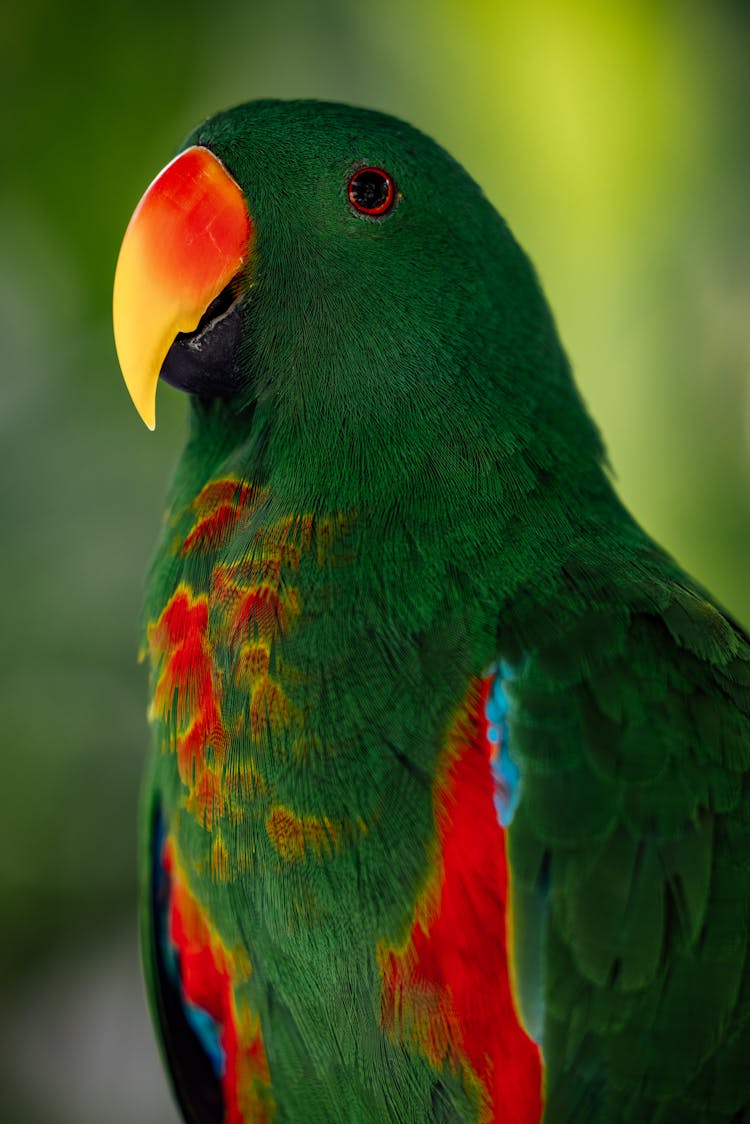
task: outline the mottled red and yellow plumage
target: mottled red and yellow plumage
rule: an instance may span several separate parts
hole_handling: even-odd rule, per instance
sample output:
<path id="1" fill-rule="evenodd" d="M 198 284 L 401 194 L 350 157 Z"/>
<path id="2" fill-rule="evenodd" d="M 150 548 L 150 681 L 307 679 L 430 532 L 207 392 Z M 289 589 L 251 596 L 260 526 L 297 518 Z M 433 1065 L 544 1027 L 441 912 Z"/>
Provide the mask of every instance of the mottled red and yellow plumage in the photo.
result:
<path id="1" fill-rule="evenodd" d="M 226 477 L 206 486 L 190 506 L 186 537 L 173 540 L 173 556 L 201 562 L 202 584 L 199 592 L 182 576 L 160 615 L 147 627 L 154 683 L 151 717 L 163 734 L 161 772 L 170 767 L 180 782 L 180 798 L 175 808 L 162 798 L 155 813 L 165 824 L 155 862 L 161 864 L 166 890 L 166 962 L 171 959 L 173 980 L 205 1045 L 206 1025 L 217 1044 L 227 1124 L 273 1118 L 273 1087 L 263 1047 L 259 1016 L 238 1000 L 252 973 L 252 937 L 230 952 L 214 904 L 215 886 L 236 878 L 249 861 L 228 849 L 227 836 L 247 815 L 247 795 L 264 798 L 263 832 L 283 866 L 320 867 L 344 850 L 355 853 L 367 844 L 368 820 L 304 814 L 273 798 L 273 784 L 245 752 L 243 766 L 231 759 L 237 733 L 257 744 L 271 731 L 286 734 L 302 727 L 301 711 L 293 704 L 295 674 L 287 697 L 283 669 L 270 676 L 271 653 L 279 637 L 304 623 L 304 598 L 290 581 L 305 552 L 323 567 L 356 519 L 287 518 L 259 535 L 260 555 L 238 564 L 227 563 L 224 552 L 234 532 L 247 523 L 263 492 Z M 511 995 L 506 935 L 507 873 L 504 832 L 497 818 L 486 705 L 493 677 L 469 681 L 446 726 L 438 768 L 423 797 L 434 816 L 434 830 L 426 841 L 424 874 L 413 902 L 403 914 L 410 924 L 402 940 L 388 941 L 374 924 L 368 934 L 378 971 L 372 981 L 373 1029 L 402 1053 L 423 1059 L 436 1075 L 448 1069 L 460 1084 L 481 1123 L 533 1124 L 541 1114 L 541 1070 L 539 1052 L 519 1023 Z M 189 872 L 179 842 L 186 818 L 200 826 L 211 856 Z M 299 742 L 293 741 L 298 784 L 304 785 L 306 762 Z M 216 653 L 231 650 L 231 691 Z"/>

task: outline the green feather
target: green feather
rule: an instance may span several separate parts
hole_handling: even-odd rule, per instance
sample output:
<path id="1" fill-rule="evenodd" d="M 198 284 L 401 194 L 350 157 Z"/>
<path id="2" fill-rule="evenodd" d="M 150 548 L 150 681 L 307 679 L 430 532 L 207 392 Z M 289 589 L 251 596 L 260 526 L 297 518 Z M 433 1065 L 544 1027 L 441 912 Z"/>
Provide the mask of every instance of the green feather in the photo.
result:
<path id="1" fill-rule="evenodd" d="M 237 285 L 241 331 L 236 392 L 192 397 L 188 442 L 172 483 L 169 513 L 149 577 L 145 618 L 152 673 L 154 750 L 145 802 L 143 880 L 148 884 L 153 808 L 162 810 L 187 886 L 227 956 L 247 955 L 250 966 L 234 980 L 234 1002 L 260 1026 L 279 1121 L 477 1121 L 488 1096 L 463 1056 L 457 1034 L 432 1014 L 429 1032 L 450 1042 L 441 1056 L 383 1029 L 383 950 L 400 951 L 439 879 L 437 827 L 450 731 L 471 684 L 502 660 L 517 669 L 507 685 L 509 750 L 521 773 L 521 801 L 508 834 L 516 988 L 523 1019 L 542 1044 L 547 1122 L 737 1121 L 750 1114 L 748 939 L 750 928 L 750 647 L 743 631 L 644 534 L 613 494 L 597 429 L 586 414 L 532 267 L 478 187 L 446 152 L 411 127 L 380 114 L 322 103 L 266 101 L 233 109 L 202 124 L 185 143 L 208 146 L 240 185 L 256 237 Z M 386 167 L 397 185 L 397 204 L 380 220 L 355 213 L 346 196 L 351 171 L 366 164 Z M 228 488 L 223 525 L 198 533 L 210 488 Z M 461 932 L 476 937 L 475 961 L 505 934 L 478 932 L 469 891 Z M 151 903 L 146 887 L 145 961 L 156 994 Z M 263 586 L 267 609 L 236 625 L 243 599 Z M 205 722 L 200 760 L 186 750 L 189 722 Z M 164 613 L 177 605 L 184 617 L 170 639 Z M 178 655 L 192 662 L 192 678 L 169 690 L 180 673 Z"/>

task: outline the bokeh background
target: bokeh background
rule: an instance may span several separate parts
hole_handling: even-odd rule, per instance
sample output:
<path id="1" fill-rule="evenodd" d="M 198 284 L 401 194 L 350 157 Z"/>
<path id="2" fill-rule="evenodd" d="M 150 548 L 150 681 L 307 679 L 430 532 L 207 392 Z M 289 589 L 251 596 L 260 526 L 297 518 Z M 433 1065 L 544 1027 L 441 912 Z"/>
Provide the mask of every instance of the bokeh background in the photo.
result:
<path id="1" fill-rule="evenodd" d="M 135 810 L 145 737 L 145 674 L 135 661 L 142 578 L 157 530 L 168 475 L 184 437 L 185 402 L 167 387 L 160 390 L 158 432 L 147 433 L 129 403 L 114 359 L 109 316 L 112 274 L 121 235 L 140 194 L 195 122 L 222 107 L 257 96 L 318 96 L 369 105 L 403 116 L 439 139 L 481 182 L 538 266 L 583 392 L 605 435 L 621 493 L 643 523 L 745 623 L 750 623 L 750 212 L 750 21 L 745 0 L 608 0 L 384 0 L 364 5 L 345 0 L 160 0 L 117 2 L 11 0 L 3 9 L 0 43 L 0 363 L 3 375 L 0 399 L 0 739 L 0 1085 L 6 1124 L 175 1124 L 142 1001 L 135 936 Z"/>

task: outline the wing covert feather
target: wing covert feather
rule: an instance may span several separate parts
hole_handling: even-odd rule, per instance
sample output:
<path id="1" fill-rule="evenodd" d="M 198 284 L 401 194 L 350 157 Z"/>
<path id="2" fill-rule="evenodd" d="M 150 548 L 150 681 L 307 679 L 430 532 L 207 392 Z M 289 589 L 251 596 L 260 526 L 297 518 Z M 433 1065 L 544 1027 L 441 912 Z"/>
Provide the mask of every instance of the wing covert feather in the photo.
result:
<path id="1" fill-rule="evenodd" d="M 546 898 L 544 945 L 533 973 L 526 968 L 518 982 L 522 1008 L 543 996 L 544 1018 L 541 1042 L 545 1061 L 548 1121 L 660 1121 L 681 1120 L 723 1121 L 750 1104 L 750 1074 L 747 1068 L 750 1003 L 747 948 L 750 925 L 749 699 L 750 649 L 745 634 L 698 592 L 674 583 L 661 611 L 596 610 L 589 613 L 585 629 L 574 629 L 553 648 L 527 652 L 506 682 L 510 749 L 521 771 L 521 801 L 508 833 L 516 963 L 525 961 L 517 943 L 534 923 L 540 894 Z"/>

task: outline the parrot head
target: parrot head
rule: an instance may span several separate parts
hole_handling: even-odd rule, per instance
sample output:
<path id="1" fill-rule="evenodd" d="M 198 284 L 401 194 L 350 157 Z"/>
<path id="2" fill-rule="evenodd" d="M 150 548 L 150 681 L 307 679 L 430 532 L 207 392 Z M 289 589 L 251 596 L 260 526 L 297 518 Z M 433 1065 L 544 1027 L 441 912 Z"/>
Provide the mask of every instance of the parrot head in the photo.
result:
<path id="1" fill-rule="evenodd" d="M 528 260 L 478 186 L 452 157 L 421 132 L 387 115 L 332 103 L 258 100 L 217 115 L 191 133 L 182 151 L 154 180 L 136 209 L 124 239 L 116 272 L 114 302 L 115 340 L 126 383 L 142 419 L 153 429 L 159 378 L 191 394 L 196 424 L 243 448 L 256 476 L 273 472 L 277 488 L 329 505 L 357 502 L 363 492 L 407 496 L 419 480 L 429 480 L 435 493 L 464 495 L 505 462 L 533 446 L 536 469 L 558 474 L 584 448 L 590 465 L 602 460 L 598 437 L 577 395 L 546 303 Z"/>

